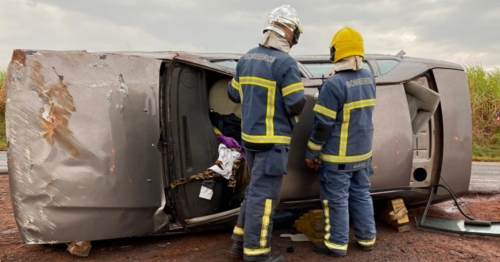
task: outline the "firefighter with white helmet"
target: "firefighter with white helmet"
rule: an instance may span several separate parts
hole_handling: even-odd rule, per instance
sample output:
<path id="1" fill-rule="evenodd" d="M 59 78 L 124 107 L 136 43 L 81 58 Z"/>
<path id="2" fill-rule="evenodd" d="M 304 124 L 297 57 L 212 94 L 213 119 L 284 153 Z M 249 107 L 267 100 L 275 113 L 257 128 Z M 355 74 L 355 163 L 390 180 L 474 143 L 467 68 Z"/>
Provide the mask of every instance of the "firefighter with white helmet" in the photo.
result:
<path id="1" fill-rule="evenodd" d="M 238 257 L 242 257 L 247 261 L 284 261 L 284 255 L 273 257 L 271 253 L 271 247 L 270 242 L 272 234 L 274 209 L 279 202 L 282 180 L 286 170 L 289 147 L 293 128 L 296 122 L 296 118 L 302 111 L 305 104 L 304 89 L 297 63 L 288 53 L 293 45 L 298 43 L 302 28 L 296 11 L 288 5 L 283 5 L 273 10 L 270 14 L 265 26 L 263 37 L 258 47 L 252 49 L 242 56 L 238 62 L 234 76 L 228 86 L 228 96 L 234 102 L 242 104 L 242 146 L 246 149 L 247 165 L 250 175 L 250 181 L 245 193 L 245 198 L 242 203 L 238 219 L 232 234 L 233 244 L 229 252 Z"/>
<path id="2" fill-rule="evenodd" d="M 360 33 L 348 26 L 338 31 L 333 38 L 330 45 L 330 51 L 331 59 L 334 63 L 335 74 L 326 81 L 321 88 L 317 102 L 313 110 L 315 115 L 313 131 L 309 141 L 306 156 L 306 163 L 310 169 L 319 169 L 320 192 L 325 218 L 325 231 L 324 242 L 314 244 L 314 251 L 338 257 L 346 256 L 349 238 L 349 214 L 352 219 L 357 243 L 362 250 L 372 250 L 376 239 L 376 232 L 372 201 L 369 190 L 371 186 L 369 177 L 373 172 L 371 165 L 373 130 L 372 117 L 376 99 L 375 79 L 369 71 L 362 68 L 364 52 L 363 38 Z"/>

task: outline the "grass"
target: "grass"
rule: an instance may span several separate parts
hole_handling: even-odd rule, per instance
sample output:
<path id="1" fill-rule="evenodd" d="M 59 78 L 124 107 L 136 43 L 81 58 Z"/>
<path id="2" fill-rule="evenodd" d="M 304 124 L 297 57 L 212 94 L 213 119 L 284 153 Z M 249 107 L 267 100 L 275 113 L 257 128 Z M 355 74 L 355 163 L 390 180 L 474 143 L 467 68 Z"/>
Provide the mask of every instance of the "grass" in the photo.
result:
<path id="1" fill-rule="evenodd" d="M 466 72 L 469 84 L 471 100 L 473 135 L 473 159 L 477 161 L 500 161 L 500 122 L 496 120 L 496 115 L 500 110 L 500 70 L 496 70 L 488 71 L 480 66 L 472 66 L 466 67 Z M 5 116 L 5 85 L 6 71 L 0 68 L 0 150 L 6 150 Z"/>
<path id="2" fill-rule="evenodd" d="M 500 151 L 500 143 L 499 143 L 492 145 L 482 145 L 475 143 L 473 143 L 473 160 L 478 161 L 492 161 L 496 162 L 500 161 L 499 153 Z"/>
<path id="3" fill-rule="evenodd" d="M 497 115 L 500 111 L 500 69 L 488 71 L 479 66 L 468 66 L 466 70 L 469 85 L 471 100 L 473 135 L 473 156 L 474 160 L 483 161 L 500 161 L 500 122 L 496 120 Z"/>

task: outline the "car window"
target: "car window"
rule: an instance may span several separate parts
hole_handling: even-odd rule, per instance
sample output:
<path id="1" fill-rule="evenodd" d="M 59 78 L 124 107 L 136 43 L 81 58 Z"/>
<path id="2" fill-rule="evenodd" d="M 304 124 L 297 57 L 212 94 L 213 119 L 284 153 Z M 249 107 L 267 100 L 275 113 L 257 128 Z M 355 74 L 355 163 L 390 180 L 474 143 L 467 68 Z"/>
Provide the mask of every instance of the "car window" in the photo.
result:
<path id="1" fill-rule="evenodd" d="M 228 60 L 224 61 L 213 61 L 212 63 L 222 66 L 232 69 L 236 69 L 237 61 L 231 60 Z"/>
<path id="2" fill-rule="evenodd" d="M 212 61 L 212 63 L 222 66 L 232 69 L 236 69 L 237 63 L 237 61 L 231 60 L 227 60 L 225 61 Z M 304 69 L 299 68 L 301 76 L 302 77 L 304 78 L 307 77 L 304 72 L 302 72 Z"/>
<path id="3" fill-rule="evenodd" d="M 315 78 L 320 78 L 323 76 L 328 76 L 328 75 L 333 69 L 333 64 L 331 63 L 302 63 L 312 75 L 314 79 Z M 363 63 L 363 68 L 366 69 L 371 72 L 371 68 L 369 67 L 368 63 L 364 62 Z"/>
<path id="4" fill-rule="evenodd" d="M 386 74 L 399 64 L 399 61 L 390 59 L 392 60 L 378 60 L 376 61 L 379 68 L 379 72 L 381 76 L 382 75 Z"/>

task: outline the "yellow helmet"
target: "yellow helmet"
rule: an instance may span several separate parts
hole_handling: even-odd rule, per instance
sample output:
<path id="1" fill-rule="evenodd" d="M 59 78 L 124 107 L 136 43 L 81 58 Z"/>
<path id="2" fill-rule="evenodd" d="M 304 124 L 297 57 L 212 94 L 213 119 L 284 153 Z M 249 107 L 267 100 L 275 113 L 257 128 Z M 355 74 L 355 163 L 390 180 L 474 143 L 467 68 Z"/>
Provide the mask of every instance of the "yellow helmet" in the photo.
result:
<path id="1" fill-rule="evenodd" d="M 332 39 L 330 46 L 330 60 L 334 62 L 334 63 L 346 57 L 353 56 L 360 56 L 364 57 L 364 49 L 363 38 L 359 32 L 349 27 L 344 27 L 337 32 Z"/>

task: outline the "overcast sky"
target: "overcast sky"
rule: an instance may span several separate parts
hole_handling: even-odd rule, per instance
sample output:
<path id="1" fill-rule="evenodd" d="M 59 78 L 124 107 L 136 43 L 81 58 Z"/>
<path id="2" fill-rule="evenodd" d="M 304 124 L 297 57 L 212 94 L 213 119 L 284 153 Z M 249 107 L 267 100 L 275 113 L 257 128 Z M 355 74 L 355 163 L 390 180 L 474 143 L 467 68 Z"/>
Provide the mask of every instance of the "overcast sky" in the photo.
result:
<path id="1" fill-rule="evenodd" d="M 272 9 L 282 4 L 289 4 L 298 11 L 304 30 L 298 45 L 293 48 L 291 54 L 328 54 L 328 45 L 334 33 L 343 26 L 350 26 L 358 30 L 364 36 L 366 53 L 381 54 L 395 54 L 404 49 L 408 56 L 442 59 L 464 65 L 480 64 L 488 68 L 500 67 L 500 0 L 372 0 L 341 1 L 327 0 L 276 1 L 250 0 L 0 0 L 0 68 L 7 68 L 13 49 L 87 50 L 92 51 L 154 51 L 179 50 L 205 52 L 245 52 L 256 45 L 260 39 L 265 20 Z"/>

